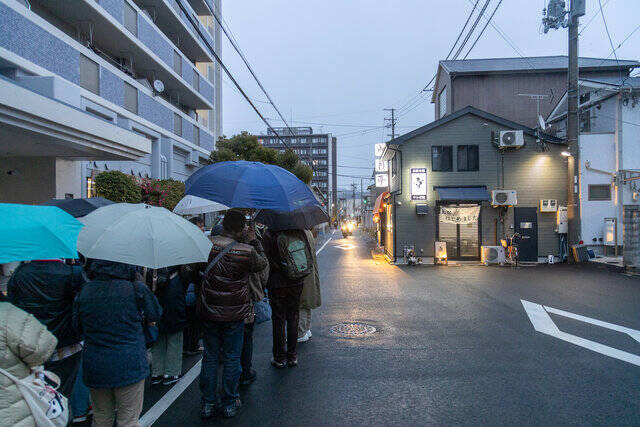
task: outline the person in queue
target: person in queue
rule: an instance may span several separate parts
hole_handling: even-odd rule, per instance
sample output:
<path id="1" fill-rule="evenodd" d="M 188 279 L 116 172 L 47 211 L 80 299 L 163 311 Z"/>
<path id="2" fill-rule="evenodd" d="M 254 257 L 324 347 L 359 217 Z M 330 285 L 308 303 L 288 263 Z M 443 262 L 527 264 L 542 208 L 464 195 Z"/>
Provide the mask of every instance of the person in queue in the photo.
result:
<path id="1" fill-rule="evenodd" d="M 115 420 L 119 426 L 138 426 L 144 398 L 144 380 L 149 374 L 149 367 L 145 342 L 145 328 L 161 319 L 161 307 L 151 290 L 143 283 L 138 281 L 135 268 L 127 264 L 101 260 L 88 260 L 85 269 L 89 280 L 84 286 L 74 302 L 73 311 L 73 321 L 75 328 L 83 334 L 85 345 L 83 351 L 83 381 L 89 387 L 93 404 L 93 422 L 96 427 L 112 427 Z"/>
<path id="2" fill-rule="evenodd" d="M 246 232 L 246 221 L 243 213 L 237 210 L 229 210 L 223 220 L 223 231 L 221 235 L 212 237 L 213 245 L 203 280 L 197 295 L 197 312 L 203 328 L 204 350 L 200 379 L 201 401 L 201 418 L 211 418 L 217 410 L 221 409 L 224 417 L 229 418 L 236 415 L 241 406 L 238 390 L 239 380 L 242 371 L 240 359 L 243 343 L 244 320 L 252 314 L 252 305 L 248 282 L 250 274 L 262 271 L 268 263 L 264 256 L 260 255 L 261 245 L 252 231 Z M 217 396 L 218 374 L 218 359 L 220 348 L 224 354 L 224 363 L 222 379 L 222 391 L 219 401 Z M 250 243 L 240 243 L 244 240 Z"/>
<path id="3" fill-rule="evenodd" d="M 17 268 L 7 284 L 7 291 L 8 301 L 36 317 L 58 340 L 57 348 L 49 360 L 45 361 L 45 369 L 57 375 L 61 381 L 58 391 L 67 397 L 71 397 L 81 360 L 82 340 L 80 335 L 74 328 L 72 322 L 72 313 L 73 301 L 83 284 L 82 267 L 65 264 L 61 259 L 27 261 Z"/>
<path id="4" fill-rule="evenodd" d="M 311 328 L 311 322 L 312 316 L 311 311 L 321 305 L 320 280 L 316 254 L 313 248 L 315 248 L 315 239 L 317 236 L 312 230 L 305 230 L 305 235 L 308 244 L 311 249 L 312 261 L 312 272 L 303 279 L 303 288 L 300 301 L 298 336 L 298 342 L 306 342 L 312 337 Z"/>

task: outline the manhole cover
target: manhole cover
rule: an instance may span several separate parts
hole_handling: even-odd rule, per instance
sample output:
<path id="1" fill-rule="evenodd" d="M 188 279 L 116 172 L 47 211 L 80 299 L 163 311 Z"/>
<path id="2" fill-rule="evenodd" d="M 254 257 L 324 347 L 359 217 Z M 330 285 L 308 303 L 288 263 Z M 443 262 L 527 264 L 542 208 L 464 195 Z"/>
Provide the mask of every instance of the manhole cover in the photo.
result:
<path id="1" fill-rule="evenodd" d="M 333 335 L 341 336 L 346 337 L 358 337 L 370 335 L 376 332 L 378 330 L 373 326 L 368 324 L 355 322 L 347 322 L 334 325 L 329 328 L 329 332 Z"/>

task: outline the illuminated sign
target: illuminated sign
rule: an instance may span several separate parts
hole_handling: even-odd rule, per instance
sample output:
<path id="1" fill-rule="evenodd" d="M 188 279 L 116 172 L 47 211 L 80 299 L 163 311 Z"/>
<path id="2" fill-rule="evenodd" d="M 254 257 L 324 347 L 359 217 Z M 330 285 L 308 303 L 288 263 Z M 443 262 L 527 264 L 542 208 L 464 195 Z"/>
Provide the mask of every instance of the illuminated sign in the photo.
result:
<path id="1" fill-rule="evenodd" d="M 427 200 L 427 172 L 426 168 L 411 168 L 411 200 Z"/>
<path id="2" fill-rule="evenodd" d="M 380 188 L 383 187 L 388 187 L 389 184 L 388 179 L 388 174 L 386 173 L 380 173 L 382 174 L 377 174 L 375 175 L 376 187 Z"/>
<path id="3" fill-rule="evenodd" d="M 382 157 L 384 151 L 386 147 L 386 144 L 384 143 L 377 143 L 379 144 L 375 144 L 375 157 L 378 158 Z"/>
<path id="4" fill-rule="evenodd" d="M 376 159 L 375 162 L 375 171 L 378 172 L 388 172 L 388 162 L 381 159 Z"/>

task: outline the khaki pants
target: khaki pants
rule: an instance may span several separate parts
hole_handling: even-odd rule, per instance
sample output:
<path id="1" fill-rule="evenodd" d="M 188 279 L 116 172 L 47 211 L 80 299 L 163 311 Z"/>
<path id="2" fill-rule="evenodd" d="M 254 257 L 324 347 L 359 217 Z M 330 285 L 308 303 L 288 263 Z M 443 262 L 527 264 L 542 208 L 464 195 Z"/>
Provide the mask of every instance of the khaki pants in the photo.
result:
<path id="1" fill-rule="evenodd" d="M 175 333 L 160 334 L 157 340 L 151 348 L 152 364 L 152 376 L 180 376 L 182 371 L 183 336 L 183 331 Z"/>
<path id="2" fill-rule="evenodd" d="M 139 418 L 143 407 L 144 389 L 144 379 L 134 384 L 118 388 L 96 389 L 90 389 L 91 397 L 93 405 L 93 426 L 98 427 L 113 427 L 114 421 L 117 421 L 117 427 L 140 427 Z"/>
<path id="3" fill-rule="evenodd" d="M 299 313 L 299 317 L 298 336 L 299 338 L 303 336 L 306 332 L 310 330 L 311 326 L 311 309 L 306 309 L 300 308 Z"/>

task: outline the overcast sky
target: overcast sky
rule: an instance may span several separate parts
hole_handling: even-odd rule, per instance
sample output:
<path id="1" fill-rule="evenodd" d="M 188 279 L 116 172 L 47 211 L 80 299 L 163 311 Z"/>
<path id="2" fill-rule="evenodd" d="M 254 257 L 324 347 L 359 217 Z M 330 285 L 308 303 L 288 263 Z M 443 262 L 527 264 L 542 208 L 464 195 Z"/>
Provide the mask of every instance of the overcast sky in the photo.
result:
<path id="1" fill-rule="evenodd" d="M 222 0 L 224 18 L 255 71 L 281 111 L 293 126 L 312 126 L 315 131 L 329 132 L 338 137 L 338 174 L 370 176 L 371 170 L 346 167 L 371 168 L 373 163 L 373 144 L 386 140 L 389 129 L 380 129 L 387 114 L 383 108 L 401 108 L 423 88 L 436 72 L 438 61 L 445 58 L 472 8 L 473 0 Z M 546 34 L 541 33 L 541 11 L 545 2 L 541 0 L 504 0 L 492 21 L 524 56 L 567 55 L 567 29 L 553 30 Z M 254 133 L 264 133 L 266 128 L 225 76 L 223 88 L 223 131 L 229 136 L 244 130 Z M 601 0 L 612 40 L 616 48 L 640 23 L 640 0 Z M 580 56 L 607 57 L 611 51 L 597 0 L 587 0 L 587 15 L 581 19 Z M 223 48 L 223 59 L 236 78 L 266 117 L 278 117 L 226 39 Z M 520 56 L 490 25 L 468 58 L 515 57 Z M 426 94 L 424 102 L 418 102 L 415 108 L 401 110 L 396 132 L 402 134 L 433 120 L 433 106 L 430 102 L 430 94 Z M 618 59 L 640 59 L 640 29 L 617 50 Z M 339 177 L 339 189 L 346 189 L 352 181 L 360 183 L 360 179 Z M 482 20 L 467 45 L 468 49 L 484 24 Z M 500 1 L 491 0 L 486 17 Z M 282 122 L 273 120 L 272 126 L 283 126 Z"/>

